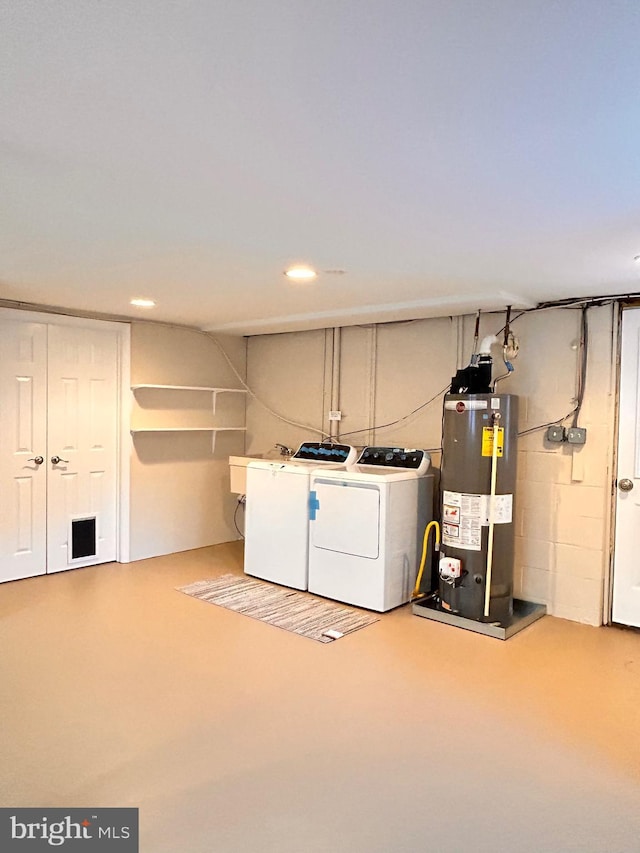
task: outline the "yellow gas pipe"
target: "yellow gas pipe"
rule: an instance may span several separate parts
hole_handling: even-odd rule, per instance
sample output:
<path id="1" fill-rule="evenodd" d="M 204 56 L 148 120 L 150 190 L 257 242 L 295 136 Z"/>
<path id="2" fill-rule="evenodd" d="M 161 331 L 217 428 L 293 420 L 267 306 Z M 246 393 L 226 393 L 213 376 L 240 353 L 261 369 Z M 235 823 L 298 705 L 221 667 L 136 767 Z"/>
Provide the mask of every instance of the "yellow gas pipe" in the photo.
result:
<path id="1" fill-rule="evenodd" d="M 430 521 L 424 532 L 422 553 L 420 565 L 416 581 L 411 598 L 414 599 L 421 595 L 419 591 L 426 562 L 428 546 L 428 540 L 431 529 L 435 529 L 435 550 L 439 552 L 440 544 L 440 524 L 436 521 Z"/>

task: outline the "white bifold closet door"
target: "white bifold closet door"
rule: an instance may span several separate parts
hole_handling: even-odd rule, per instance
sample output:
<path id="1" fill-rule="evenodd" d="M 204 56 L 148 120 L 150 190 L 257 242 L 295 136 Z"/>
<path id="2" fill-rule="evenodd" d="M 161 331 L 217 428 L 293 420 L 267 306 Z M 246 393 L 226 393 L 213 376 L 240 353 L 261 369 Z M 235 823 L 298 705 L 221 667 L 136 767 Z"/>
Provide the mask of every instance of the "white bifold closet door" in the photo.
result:
<path id="1" fill-rule="evenodd" d="M 0 320 L 0 582 L 46 573 L 46 467 L 47 353 L 47 324 Z"/>
<path id="2" fill-rule="evenodd" d="M 0 582 L 115 560 L 116 546 L 118 398 L 118 336 L 113 329 L 0 319 Z"/>

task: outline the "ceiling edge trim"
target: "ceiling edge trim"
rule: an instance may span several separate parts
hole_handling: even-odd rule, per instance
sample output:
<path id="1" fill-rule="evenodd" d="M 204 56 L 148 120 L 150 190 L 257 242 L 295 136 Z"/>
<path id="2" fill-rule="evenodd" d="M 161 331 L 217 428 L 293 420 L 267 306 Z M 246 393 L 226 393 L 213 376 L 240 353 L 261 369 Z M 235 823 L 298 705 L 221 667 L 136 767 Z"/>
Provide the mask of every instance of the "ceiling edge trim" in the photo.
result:
<path id="1" fill-rule="evenodd" d="M 474 294 L 449 295 L 427 299 L 392 303 L 384 303 L 282 316 L 251 319 L 203 326 L 203 330 L 222 333 L 246 335 L 308 330 L 336 326 L 344 326 L 412 319 L 420 319 L 474 313 L 478 310 L 493 311 L 504 310 L 508 304 L 517 309 L 526 309 L 535 307 L 537 303 L 518 294 L 500 291 L 482 296 Z"/>

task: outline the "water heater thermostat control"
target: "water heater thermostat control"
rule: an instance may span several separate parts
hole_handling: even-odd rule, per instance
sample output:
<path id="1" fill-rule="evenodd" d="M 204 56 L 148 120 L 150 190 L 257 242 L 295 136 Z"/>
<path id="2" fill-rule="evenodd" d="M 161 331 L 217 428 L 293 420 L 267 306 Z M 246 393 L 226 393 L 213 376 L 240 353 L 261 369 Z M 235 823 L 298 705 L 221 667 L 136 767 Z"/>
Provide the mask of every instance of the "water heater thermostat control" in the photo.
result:
<path id="1" fill-rule="evenodd" d="M 460 578 L 462 574 L 462 564 L 461 559 L 443 556 L 439 562 L 439 571 L 440 577 L 444 580 L 456 580 Z"/>

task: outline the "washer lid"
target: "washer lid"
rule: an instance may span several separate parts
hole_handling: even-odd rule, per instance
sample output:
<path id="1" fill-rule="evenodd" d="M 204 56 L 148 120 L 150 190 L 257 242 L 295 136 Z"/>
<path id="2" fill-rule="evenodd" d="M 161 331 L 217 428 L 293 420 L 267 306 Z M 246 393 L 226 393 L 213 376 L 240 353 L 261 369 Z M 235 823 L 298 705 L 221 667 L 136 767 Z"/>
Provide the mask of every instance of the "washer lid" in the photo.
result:
<path id="1" fill-rule="evenodd" d="M 346 483 L 353 482 L 388 483 L 401 481 L 421 479 L 427 476 L 434 476 L 429 474 L 420 474 L 414 470 L 380 467 L 356 464 L 347 468 L 341 467 L 336 470 L 328 470 L 316 468 L 313 473 L 314 480 L 324 479 L 341 480 Z"/>
<path id="2" fill-rule="evenodd" d="M 285 461 L 259 459 L 250 461 L 246 468 L 250 469 L 254 469 L 268 470 L 275 474 L 280 473 L 298 474 L 309 476 L 314 471 L 318 469 L 329 471 L 336 469 L 344 469 L 343 465 L 339 463 L 335 463 L 321 462 L 309 460 L 295 460 L 293 457 Z"/>

